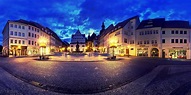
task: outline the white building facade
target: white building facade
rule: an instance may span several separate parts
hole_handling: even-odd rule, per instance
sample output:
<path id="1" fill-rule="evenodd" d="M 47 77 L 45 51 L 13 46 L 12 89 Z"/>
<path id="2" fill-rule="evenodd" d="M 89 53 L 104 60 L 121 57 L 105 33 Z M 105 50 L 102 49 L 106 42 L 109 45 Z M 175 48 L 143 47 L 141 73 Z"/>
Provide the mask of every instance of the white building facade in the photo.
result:
<path id="1" fill-rule="evenodd" d="M 50 48 L 52 45 L 50 39 L 52 37 L 56 35 L 53 35 L 52 31 L 48 31 L 50 30 L 46 28 L 35 22 L 28 21 L 24 20 L 18 20 L 12 21 L 8 20 L 4 28 L 2 33 L 3 35 L 3 55 L 6 56 L 34 56 L 39 55 L 42 53 L 46 54 L 50 54 Z M 40 38 L 44 38 L 46 41 L 46 45 L 44 49 L 40 49 L 40 44 L 39 42 Z M 54 41 L 56 42 L 57 40 L 59 41 L 59 45 L 62 46 L 62 42 L 61 40 L 56 38 Z"/>
<path id="2" fill-rule="evenodd" d="M 117 55 L 121 56 L 128 55 L 128 56 L 130 55 L 135 56 L 135 49 L 136 51 L 135 42 L 135 31 L 140 22 L 138 16 L 135 16 L 119 23 L 116 25 L 112 27 L 113 26 L 109 26 L 106 30 L 106 34 L 102 35 L 101 33 L 102 39 L 104 41 L 100 41 L 100 43 L 103 43 L 99 45 L 102 47 L 103 47 L 104 51 L 108 51 L 106 52 L 112 55 Z M 109 28 L 113 27 L 112 28 L 112 29 Z M 102 45 L 104 46 L 101 46 Z"/>
<path id="3" fill-rule="evenodd" d="M 136 31 L 136 41 L 137 53 L 136 51 L 137 56 L 160 57 L 165 58 L 185 58 L 190 59 L 190 35 L 191 29 L 188 21 L 165 21 L 165 19 L 163 18 L 158 18 L 160 19 L 155 19 L 143 20 L 138 27 Z"/>
<path id="4" fill-rule="evenodd" d="M 75 52 L 77 48 L 76 49 L 78 43 L 79 46 L 79 51 L 81 52 L 85 52 L 86 50 L 86 39 L 85 34 L 81 34 L 81 33 L 78 29 L 75 34 L 72 35 L 71 40 L 69 51 L 71 52 Z"/>

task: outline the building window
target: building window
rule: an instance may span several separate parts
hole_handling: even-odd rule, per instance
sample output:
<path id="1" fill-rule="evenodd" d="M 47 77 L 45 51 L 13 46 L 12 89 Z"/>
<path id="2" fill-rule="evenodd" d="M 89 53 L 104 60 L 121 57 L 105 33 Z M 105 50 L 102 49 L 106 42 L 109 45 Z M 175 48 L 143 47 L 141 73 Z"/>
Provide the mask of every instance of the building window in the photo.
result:
<path id="1" fill-rule="evenodd" d="M 32 40 L 32 45 L 34 45 L 34 42 Z"/>
<path id="2" fill-rule="evenodd" d="M 165 39 L 162 39 L 162 43 L 165 43 Z"/>
<path id="3" fill-rule="evenodd" d="M 173 31 L 172 29 L 171 34 L 174 34 L 174 30 Z"/>
<path id="4" fill-rule="evenodd" d="M 131 32 L 131 35 L 133 35 L 133 32 Z"/>
<path id="5" fill-rule="evenodd" d="M 31 28 L 29 25 L 28 27 L 29 31 Z"/>
<path id="6" fill-rule="evenodd" d="M 84 45 L 81 46 L 84 47 Z"/>
<path id="7" fill-rule="evenodd" d="M 34 35 L 35 37 L 36 39 L 36 34 Z"/>
<path id="8" fill-rule="evenodd" d="M 13 43 L 13 40 L 11 38 L 11 43 Z"/>
<path id="9" fill-rule="evenodd" d="M 131 50 L 134 50 L 134 48 L 131 48 Z"/>
<path id="10" fill-rule="evenodd" d="M 17 40 L 15 40 L 15 44 L 17 44 Z"/>
<path id="11" fill-rule="evenodd" d="M 165 31 L 162 31 L 162 34 L 165 34 Z"/>
<path id="12" fill-rule="evenodd" d="M 13 27 L 13 24 L 10 24 L 10 27 Z"/>
<path id="13" fill-rule="evenodd" d="M 28 42 L 29 46 L 30 44 L 30 39 Z"/>
<path id="14" fill-rule="evenodd" d="M 183 31 L 180 31 L 180 34 L 183 34 Z"/>
<path id="15" fill-rule="evenodd" d="M 70 46 L 73 47 L 73 45 Z"/>
<path id="16" fill-rule="evenodd" d="M 178 34 L 178 30 L 176 30 L 176 34 Z"/>
<path id="17" fill-rule="evenodd" d="M 21 44 L 21 40 L 20 39 L 18 43 Z"/>
<path id="18" fill-rule="evenodd" d="M 30 31 L 28 34 L 29 38 L 31 35 Z"/>
<path id="19" fill-rule="evenodd" d="M 153 34 L 155 34 L 155 30 L 153 30 Z"/>
<path id="20" fill-rule="evenodd" d="M 156 30 L 156 34 L 158 34 L 158 30 Z"/>
<path id="21" fill-rule="evenodd" d="M 148 42 L 144 41 L 144 45 L 145 44 Z"/>
<path id="22" fill-rule="evenodd" d="M 17 32 L 16 31 L 14 35 L 17 36 Z"/>
<path id="23" fill-rule="evenodd" d="M 17 25 L 13 26 L 16 28 L 17 28 Z"/>
<path id="24" fill-rule="evenodd" d="M 19 29 L 21 29 L 21 25 L 19 25 Z"/>
<path id="25" fill-rule="evenodd" d="M 21 32 L 19 32 L 19 36 L 21 36 Z"/>
<path id="26" fill-rule="evenodd" d="M 32 27 L 32 32 L 34 29 L 34 27 Z"/>
<path id="27" fill-rule="evenodd" d="M 147 40 L 147 44 L 149 44 L 149 40 Z"/>
<path id="28" fill-rule="evenodd" d="M 124 43 L 127 43 L 127 39 L 125 37 L 124 39 Z"/>
<path id="29" fill-rule="evenodd" d="M 22 44 L 25 44 L 25 41 L 23 39 Z"/>
<path id="30" fill-rule="evenodd" d="M 22 29 L 25 29 L 25 26 L 22 26 Z"/>
<path id="31" fill-rule="evenodd" d="M 174 39 L 171 39 L 171 43 L 174 43 Z"/>
<path id="32" fill-rule="evenodd" d="M 32 37 L 34 37 L 34 34 L 32 32 Z"/>
<path id="33" fill-rule="evenodd" d="M 187 39 L 184 39 L 184 43 L 187 43 Z"/>
<path id="34" fill-rule="evenodd" d="M 184 34 L 187 34 L 187 31 L 184 31 Z"/>
<path id="35" fill-rule="evenodd" d="M 175 39 L 175 43 L 178 43 L 178 39 Z"/>
<path id="36" fill-rule="evenodd" d="M 155 40 L 155 44 L 157 44 L 157 40 Z"/>
<path id="37" fill-rule="evenodd" d="M 13 31 L 10 31 L 10 35 L 13 35 Z"/>
<path id="38" fill-rule="evenodd" d="M 25 33 L 22 33 L 22 37 L 25 37 Z"/>
<path id="39" fill-rule="evenodd" d="M 180 43 L 183 43 L 183 39 L 180 39 Z"/>
<path id="40" fill-rule="evenodd" d="M 39 29 L 37 29 L 37 32 L 39 32 Z"/>

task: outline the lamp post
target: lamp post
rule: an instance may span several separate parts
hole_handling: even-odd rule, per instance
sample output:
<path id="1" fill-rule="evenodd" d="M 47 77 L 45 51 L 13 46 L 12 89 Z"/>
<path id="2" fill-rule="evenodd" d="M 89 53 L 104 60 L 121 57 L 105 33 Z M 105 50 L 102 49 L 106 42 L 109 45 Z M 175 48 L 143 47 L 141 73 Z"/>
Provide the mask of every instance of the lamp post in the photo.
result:
<path id="1" fill-rule="evenodd" d="M 19 57 L 21 54 L 21 48 L 20 44 L 17 48 L 19 52 Z"/>
<path id="2" fill-rule="evenodd" d="M 44 51 L 43 53 L 44 49 L 45 48 L 46 48 L 47 41 L 48 40 L 43 37 L 42 37 L 40 38 L 39 39 L 39 45 L 41 49 L 41 54 L 40 59 L 44 59 Z"/>
<path id="3" fill-rule="evenodd" d="M 108 41 L 111 41 L 109 43 L 111 49 L 112 47 L 112 55 L 111 59 L 116 59 L 115 52 L 115 50 L 113 49 L 117 48 L 116 43 L 117 45 L 117 39 L 116 38 L 112 38 Z"/>

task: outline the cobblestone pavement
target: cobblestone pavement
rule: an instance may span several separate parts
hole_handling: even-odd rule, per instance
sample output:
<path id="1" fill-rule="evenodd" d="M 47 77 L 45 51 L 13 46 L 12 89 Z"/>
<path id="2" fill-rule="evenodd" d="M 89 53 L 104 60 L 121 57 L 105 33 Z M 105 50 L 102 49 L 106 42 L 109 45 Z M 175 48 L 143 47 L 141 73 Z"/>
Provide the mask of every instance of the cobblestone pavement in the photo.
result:
<path id="1" fill-rule="evenodd" d="M 190 79 L 191 75 L 191 68 L 190 61 L 180 60 L 173 60 L 154 58 L 146 58 L 142 57 L 136 58 L 125 58 L 124 60 L 114 61 L 106 61 L 104 60 L 100 62 L 68 62 L 46 61 L 38 61 L 33 57 L 29 57 L 25 58 L 0 58 L 3 60 L 0 65 L 4 70 L 0 69 L 0 72 L 2 72 L 0 80 L 0 89 L 6 89 L 0 92 L 5 93 L 9 90 L 14 90 L 11 92 L 15 93 L 28 94 L 26 93 L 32 94 L 36 93 L 41 94 L 49 94 L 53 95 L 59 93 L 50 92 L 53 91 L 64 93 L 77 93 L 81 94 L 86 93 L 92 93 L 100 95 L 170 95 L 183 95 L 191 93 L 190 88 L 191 83 L 189 79 Z M 21 90 L 21 88 L 26 86 L 25 90 Z M 14 77 L 7 73 L 8 72 L 15 76 Z M 31 86 L 36 85 L 37 87 Z M 13 81 L 15 82 L 8 82 Z"/>

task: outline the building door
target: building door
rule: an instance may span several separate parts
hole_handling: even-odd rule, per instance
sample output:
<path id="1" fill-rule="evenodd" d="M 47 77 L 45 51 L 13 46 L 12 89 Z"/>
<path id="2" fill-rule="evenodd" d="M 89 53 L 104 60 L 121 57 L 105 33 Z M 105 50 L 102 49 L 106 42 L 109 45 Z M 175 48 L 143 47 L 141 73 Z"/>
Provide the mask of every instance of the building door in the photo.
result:
<path id="1" fill-rule="evenodd" d="M 158 57 L 159 55 L 159 50 L 157 48 L 153 48 L 151 51 L 151 56 L 154 57 Z"/>
<path id="2" fill-rule="evenodd" d="M 162 58 L 165 58 L 165 50 L 163 48 L 162 53 Z"/>
<path id="3" fill-rule="evenodd" d="M 126 55 L 129 55 L 129 49 L 126 49 Z"/>

